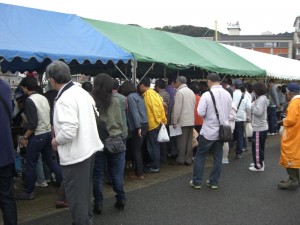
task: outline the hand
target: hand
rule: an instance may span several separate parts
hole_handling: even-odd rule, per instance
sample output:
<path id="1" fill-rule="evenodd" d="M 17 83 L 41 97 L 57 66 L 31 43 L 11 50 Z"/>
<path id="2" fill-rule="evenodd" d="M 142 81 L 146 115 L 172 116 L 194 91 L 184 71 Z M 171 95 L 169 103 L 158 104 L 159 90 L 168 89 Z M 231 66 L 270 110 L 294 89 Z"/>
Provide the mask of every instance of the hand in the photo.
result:
<path id="1" fill-rule="evenodd" d="M 141 128 L 137 129 L 138 136 L 141 138 L 142 138 Z"/>
<path id="2" fill-rule="evenodd" d="M 28 141 L 28 140 L 23 137 L 20 141 L 20 147 L 27 147 Z"/>
<path id="3" fill-rule="evenodd" d="M 173 124 L 173 128 L 176 129 L 177 125 L 175 124 Z"/>
<path id="4" fill-rule="evenodd" d="M 59 150 L 57 148 L 58 144 L 56 140 L 56 138 L 53 138 L 51 142 L 52 148 L 54 151 L 55 151 Z"/>

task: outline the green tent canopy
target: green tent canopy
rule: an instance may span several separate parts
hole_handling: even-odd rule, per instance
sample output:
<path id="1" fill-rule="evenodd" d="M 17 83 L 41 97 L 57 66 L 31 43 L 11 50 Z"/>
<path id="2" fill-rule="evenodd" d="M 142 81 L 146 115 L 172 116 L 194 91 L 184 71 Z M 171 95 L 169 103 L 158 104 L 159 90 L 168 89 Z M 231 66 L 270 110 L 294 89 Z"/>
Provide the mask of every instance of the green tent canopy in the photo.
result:
<path id="1" fill-rule="evenodd" d="M 136 61 L 141 62 L 160 63 L 170 68 L 176 68 L 180 69 L 195 66 L 210 72 L 216 72 L 221 74 L 239 76 L 262 76 L 266 74 L 265 70 L 261 69 L 218 43 L 213 41 L 172 33 L 139 27 L 140 26 L 125 25 L 83 18 L 84 20 L 99 32 L 104 35 L 125 50 L 131 53 Z"/>

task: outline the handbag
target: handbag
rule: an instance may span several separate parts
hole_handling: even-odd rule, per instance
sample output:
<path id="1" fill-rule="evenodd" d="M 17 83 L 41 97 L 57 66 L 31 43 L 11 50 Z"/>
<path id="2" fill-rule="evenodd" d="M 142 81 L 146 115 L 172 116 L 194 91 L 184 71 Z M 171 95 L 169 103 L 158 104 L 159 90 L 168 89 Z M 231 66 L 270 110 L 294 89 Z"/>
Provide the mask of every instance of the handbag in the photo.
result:
<path id="1" fill-rule="evenodd" d="M 245 136 L 248 137 L 252 137 L 253 131 L 251 123 L 246 123 L 245 128 Z"/>
<path id="2" fill-rule="evenodd" d="M 220 125 L 219 130 L 219 140 L 222 142 L 228 142 L 233 140 L 233 136 L 232 132 L 231 127 L 230 125 L 222 125 L 220 122 L 219 115 L 218 111 L 216 107 L 215 99 L 212 92 L 211 91 L 210 89 L 209 91 L 210 93 L 212 98 L 216 114 L 218 120 Z"/>
<path id="3" fill-rule="evenodd" d="M 170 140 L 167 130 L 164 124 L 162 124 L 158 135 L 157 141 L 160 142 L 169 142 Z"/>
<path id="4" fill-rule="evenodd" d="M 109 137 L 105 139 L 104 144 L 105 148 L 109 151 L 108 152 L 115 154 L 117 153 L 121 153 L 125 151 L 126 151 L 126 147 L 121 137 Z"/>

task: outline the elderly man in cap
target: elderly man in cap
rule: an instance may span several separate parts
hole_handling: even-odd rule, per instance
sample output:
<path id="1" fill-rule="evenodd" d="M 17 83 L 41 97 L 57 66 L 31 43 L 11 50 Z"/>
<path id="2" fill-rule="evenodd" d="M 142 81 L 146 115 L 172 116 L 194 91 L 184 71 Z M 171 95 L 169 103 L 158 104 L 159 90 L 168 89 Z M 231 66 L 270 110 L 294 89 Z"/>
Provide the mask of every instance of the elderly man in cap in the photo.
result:
<path id="1" fill-rule="evenodd" d="M 176 143 L 178 151 L 178 156 L 175 163 L 172 165 L 192 165 L 192 158 L 193 154 L 192 150 L 193 130 L 195 117 L 194 116 L 194 109 L 196 101 L 195 95 L 193 91 L 187 87 L 186 82 L 187 84 L 187 79 L 183 76 L 179 76 L 176 80 L 175 84 L 176 92 L 172 118 L 172 123 L 174 127 L 180 125 L 183 134 L 176 137 Z"/>
<path id="2" fill-rule="evenodd" d="M 299 187 L 299 179 L 300 157 L 300 131 L 299 133 L 300 127 L 300 98 L 299 91 L 300 89 L 298 83 L 289 83 L 287 86 L 287 100 L 289 101 L 286 114 L 286 118 L 282 120 L 284 128 L 282 133 L 281 142 L 281 146 L 280 165 L 286 168 L 287 172 L 289 176 L 287 180 L 282 181 L 278 183 L 278 188 L 283 189 L 291 189 Z"/>

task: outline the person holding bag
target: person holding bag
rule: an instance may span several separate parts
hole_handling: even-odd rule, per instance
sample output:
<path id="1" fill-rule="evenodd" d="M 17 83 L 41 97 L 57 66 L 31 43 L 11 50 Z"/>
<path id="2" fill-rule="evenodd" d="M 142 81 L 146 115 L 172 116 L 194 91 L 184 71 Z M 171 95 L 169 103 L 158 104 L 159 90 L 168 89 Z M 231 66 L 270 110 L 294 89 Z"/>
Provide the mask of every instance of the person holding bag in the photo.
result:
<path id="1" fill-rule="evenodd" d="M 104 122 L 108 133 L 108 139 L 103 140 L 105 148 L 103 152 L 96 152 L 95 157 L 93 177 L 94 213 L 101 214 L 103 207 L 103 181 L 105 165 L 105 161 L 107 160 L 107 169 L 112 182 L 113 189 L 116 193 L 116 200 L 115 207 L 119 209 L 123 209 L 126 203 L 126 199 L 123 184 L 123 180 L 125 164 L 125 149 L 115 149 L 119 152 L 111 152 L 107 150 L 109 144 L 106 140 L 121 139 L 123 132 L 123 123 L 121 113 L 121 106 L 118 97 L 112 94 L 113 80 L 108 74 L 102 73 L 94 77 L 94 88 L 92 92 L 99 114 L 100 120 Z"/>
<path id="2" fill-rule="evenodd" d="M 205 161 L 207 153 L 212 149 L 213 151 L 214 157 L 213 167 L 208 180 L 206 181 L 206 185 L 213 189 L 218 189 L 218 183 L 222 168 L 223 142 L 219 140 L 219 132 L 220 124 L 227 125 L 229 124 L 229 116 L 232 104 L 232 100 L 231 96 L 228 91 L 222 88 L 220 84 L 220 78 L 218 74 L 214 73 L 210 73 L 207 77 L 207 82 L 210 89 L 214 97 L 217 110 L 219 114 L 219 120 L 218 120 L 212 97 L 209 92 L 205 92 L 202 96 L 197 109 L 198 114 L 203 118 L 204 122 L 202 128 L 200 132 L 199 140 L 199 144 L 197 148 L 194 164 L 193 175 L 192 179 L 189 184 L 193 188 L 200 189 L 203 181 L 203 177 Z"/>

